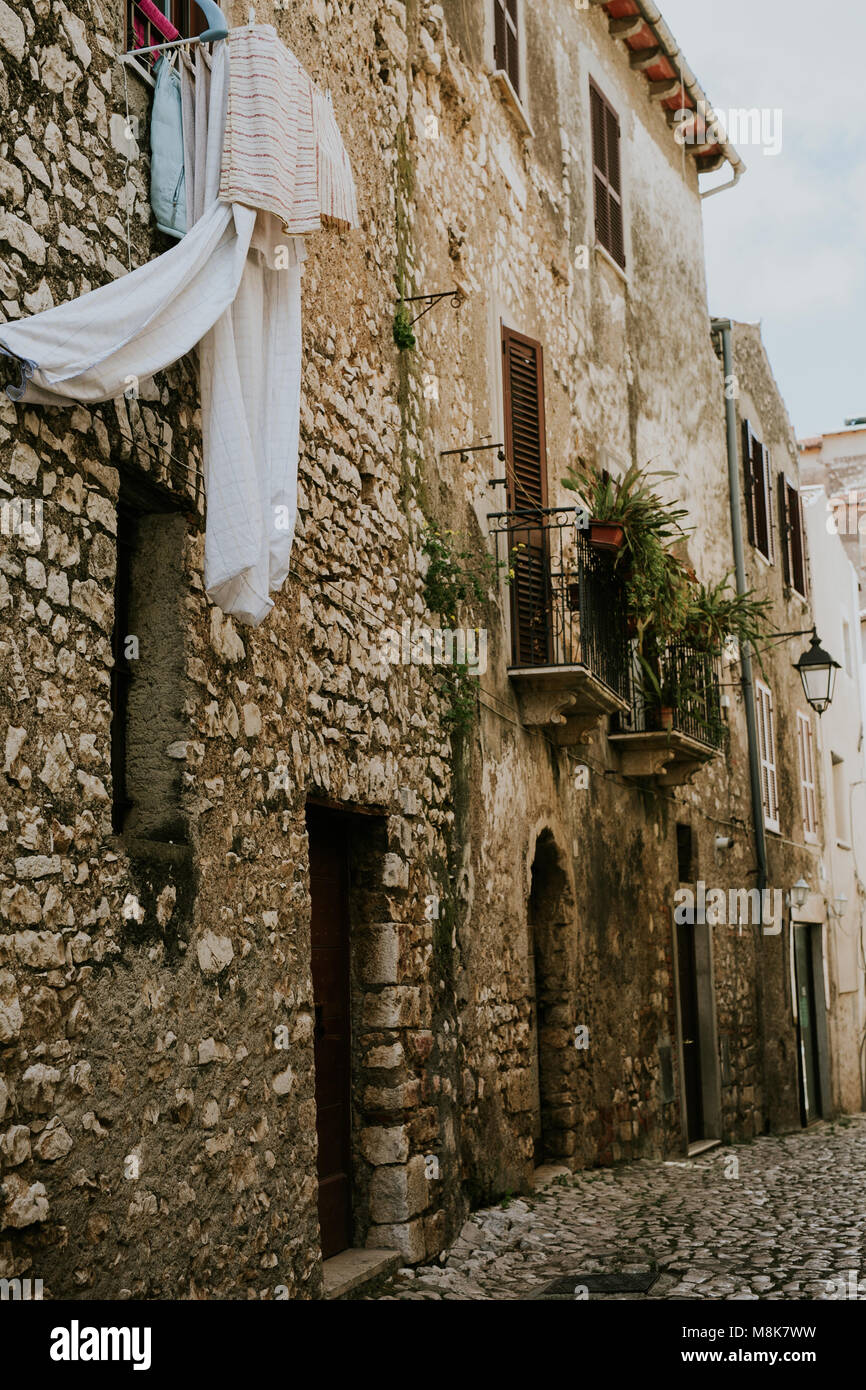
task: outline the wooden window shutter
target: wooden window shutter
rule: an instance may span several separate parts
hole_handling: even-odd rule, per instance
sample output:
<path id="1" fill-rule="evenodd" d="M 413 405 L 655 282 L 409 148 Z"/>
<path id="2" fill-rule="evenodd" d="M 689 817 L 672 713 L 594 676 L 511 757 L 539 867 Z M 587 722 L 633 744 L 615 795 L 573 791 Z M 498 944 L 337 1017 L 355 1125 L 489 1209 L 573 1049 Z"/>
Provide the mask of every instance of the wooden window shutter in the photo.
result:
<path id="1" fill-rule="evenodd" d="M 813 730 L 810 718 L 802 713 L 797 713 L 797 722 L 803 828 L 805 836 L 810 839 L 816 839 L 818 829 Z"/>
<path id="2" fill-rule="evenodd" d="M 785 584 L 790 586 L 792 582 L 791 543 L 791 522 L 789 516 L 788 495 L 789 487 L 785 474 L 780 473 L 778 477 L 779 511 L 779 536 L 782 555 L 784 580 Z"/>
<path id="3" fill-rule="evenodd" d="M 770 482 L 769 454 L 761 442 L 752 434 L 753 453 L 752 458 L 755 487 L 755 527 L 757 547 L 769 561 L 773 559 L 772 524 L 772 490 Z"/>
<path id="4" fill-rule="evenodd" d="M 625 249 L 622 201 L 620 145 L 620 125 L 618 116 L 597 87 L 590 83 L 590 113 L 592 138 L 595 205 L 595 227 L 597 240 L 621 267 L 625 267 Z"/>
<path id="5" fill-rule="evenodd" d="M 762 473 L 765 501 L 767 523 L 766 530 L 766 546 L 765 555 L 771 562 L 775 562 L 775 499 L 772 481 L 771 461 L 769 451 L 761 444 L 762 462 Z"/>
<path id="6" fill-rule="evenodd" d="M 807 574 L 806 569 L 804 524 L 802 508 L 802 501 L 799 491 L 785 480 L 787 492 L 787 509 L 790 540 L 790 581 L 795 590 L 805 598 L 807 591 Z"/>
<path id="7" fill-rule="evenodd" d="M 778 788 L 775 752 L 775 733 L 773 699 L 769 688 L 758 680 L 755 687 L 761 771 L 762 798 L 766 827 L 777 831 L 780 829 L 779 820 Z"/>
<path id="8" fill-rule="evenodd" d="M 494 0 L 494 61 L 496 69 L 505 71 L 516 93 L 520 96 L 520 78 L 519 21 L 518 0 Z"/>
<path id="9" fill-rule="evenodd" d="M 743 421 L 742 428 L 744 490 L 746 506 L 748 540 L 751 545 L 755 545 L 756 541 L 755 518 L 755 482 L 753 468 L 752 432 L 748 421 Z"/>
<path id="10" fill-rule="evenodd" d="M 509 537 L 513 555 L 514 580 L 511 587 L 514 657 L 516 665 L 543 665 L 548 663 L 551 643 L 547 553 L 541 513 L 547 502 L 547 472 L 543 364 L 543 351 L 540 343 L 502 326 L 507 494 L 509 510 L 518 513 Z"/>
<path id="11" fill-rule="evenodd" d="M 502 335 L 504 366 L 505 445 L 510 507 L 547 506 L 547 472 L 543 366 L 543 351 L 540 343 L 503 326 Z"/>
<path id="12" fill-rule="evenodd" d="M 742 425 L 744 466 L 744 487 L 746 502 L 749 541 L 759 549 L 770 562 L 774 559 L 773 531 L 774 503 L 769 452 L 757 438 L 748 421 L 744 421 Z"/>

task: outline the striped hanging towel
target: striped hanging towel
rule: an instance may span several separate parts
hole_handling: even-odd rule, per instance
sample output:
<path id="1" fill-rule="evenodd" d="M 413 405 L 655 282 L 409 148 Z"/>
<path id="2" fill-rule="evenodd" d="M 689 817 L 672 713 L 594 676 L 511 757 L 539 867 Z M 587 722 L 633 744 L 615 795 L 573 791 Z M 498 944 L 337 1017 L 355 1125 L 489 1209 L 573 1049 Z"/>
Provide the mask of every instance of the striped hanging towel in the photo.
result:
<path id="1" fill-rule="evenodd" d="M 321 229 L 318 201 L 312 82 L 300 64 L 279 40 L 273 27 L 264 24 L 229 31 L 230 85 L 219 194 L 222 201 L 237 202 L 276 213 L 288 234 L 300 234 Z"/>
<path id="2" fill-rule="evenodd" d="M 219 193 L 221 199 L 272 212 L 280 219 L 285 233 L 298 236 L 321 229 L 324 223 L 339 227 L 358 226 L 355 187 L 347 154 L 337 127 L 330 99 L 318 90 L 300 63 L 279 39 L 272 25 L 259 25 L 230 30 L 230 86 Z"/>
<path id="3" fill-rule="evenodd" d="M 323 223 L 341 230 L 359 226 L 356 191 L 349 157 L 337 125 L 330 92 L 325 93 L 315 85 L 313 90 L 315 127 L 318 163 L 318 185 L 319 207 Z"/>

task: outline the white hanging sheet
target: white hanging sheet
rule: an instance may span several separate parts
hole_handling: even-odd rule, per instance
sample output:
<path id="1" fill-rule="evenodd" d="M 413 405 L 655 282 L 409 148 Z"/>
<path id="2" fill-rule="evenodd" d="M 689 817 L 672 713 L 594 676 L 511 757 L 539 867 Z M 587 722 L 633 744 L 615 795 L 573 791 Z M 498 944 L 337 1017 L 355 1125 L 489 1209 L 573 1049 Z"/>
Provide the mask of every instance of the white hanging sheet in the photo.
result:
<path id="1" fill-rule="evenodd" d="M 0 346 L 25 361 L 23 401 L 59 406 L 107 400 L 125 393 L 132 378 L 147 379 L 199 345 L 207 518 L 204 583 L 211 600 L 240 621 L 257 625 L 274 605 L 268 591 L 278 589 L 286 579 L 296 516 L 301 342 L 300 282 L 304 252 L 301 238 L 286 238 L 273 215 L 219 200 L 218 191 L 229 82 L 227 42 L 217 43 L 210 61 L 198 46 L 195 73 L 184 67 L 184 134 L 189 159 L 187 181 L 191 229 L 177 245 L 147 265 L 78 299 L 22 321 L 0 325 Z"/>

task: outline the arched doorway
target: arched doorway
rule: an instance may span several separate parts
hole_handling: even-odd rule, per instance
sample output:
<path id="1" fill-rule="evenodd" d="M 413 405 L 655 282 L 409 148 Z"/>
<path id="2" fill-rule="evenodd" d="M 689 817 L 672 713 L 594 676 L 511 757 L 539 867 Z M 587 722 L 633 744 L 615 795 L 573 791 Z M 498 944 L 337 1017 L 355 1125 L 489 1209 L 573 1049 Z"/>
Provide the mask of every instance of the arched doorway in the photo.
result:
<path id="1" fill-rule="evenodd" d="M 532 1133 L 535 1164 L 567 1161 L 575 1151 L 576 1097 L 575 1000 L 577 945 L 577 934 L 573 895 L 553 834 L 545 829 L 538 837 L 533 858 L 527 916 L 528 935 L 527 964 L 529 1004 L 529 1059 Z"/>

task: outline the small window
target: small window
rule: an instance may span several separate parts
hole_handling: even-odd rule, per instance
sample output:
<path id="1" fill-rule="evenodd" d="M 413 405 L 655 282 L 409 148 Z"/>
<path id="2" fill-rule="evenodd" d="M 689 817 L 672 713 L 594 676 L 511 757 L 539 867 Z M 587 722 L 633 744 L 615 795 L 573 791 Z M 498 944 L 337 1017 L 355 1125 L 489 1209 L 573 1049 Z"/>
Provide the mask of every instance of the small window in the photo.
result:
<path id="1" fill-rule="evenodd" d="M 520 68 L 519 0 L 494 0 L 494 63 L 497 70 L 506 74 L 517 96 L 521 97 Z"/>
<path id="2" fill-rule="evenodd" d="M 769 452 L 754 433 L 748 421 L 743 421 L 744 480 L 749 542 L 771 563 L 774 559 L 773 516 L 773 493 Z"/>
<path id="3" fill-rule="evenodd" d="M 770 690 L 762 681 L 756 681 L 755 690 L 761 775 L 762 798 L 766 828 L 780 832 L 774 710 L 773 698 Z"/>
<path id="4" fill-rule="evenodd" d="M 849 808 L 849 798 L 848 783 L 844 760 L 836 754 L 831 754 L 833 783 L 835 821 L 837 842 L 846 847 L 850 845 Z"/>
<path id="5" fill-rule="evenodd" d="M 618 115 L 594 83 L 590 83 L 590 100 L 595 208 L 595 229 L 597 241 L 611 256 L 623 269 L 626 265 L 622 200 L 620 145 L 621 134 Z"/>
<path id="6" fill-rule="evenodd" d="M 194 37 L 204 32 L 206 25 L 205 15 L 194 0 L 126 0 L 126 50 L 130 50 L 164 44 L 180 37 Z M 140 61 L 151 67 L 158 58 L 159 54 L 144 54 Z"/>
<path id="7" fill-rule="evenodd" d="M 798 712 L 797 719 L 798 753 L 800 777 L 802 821 L 805 839 L 810 842 L 817 841 L 818 833 L 817 800 L 813 728 L 810 716 Z"/>

